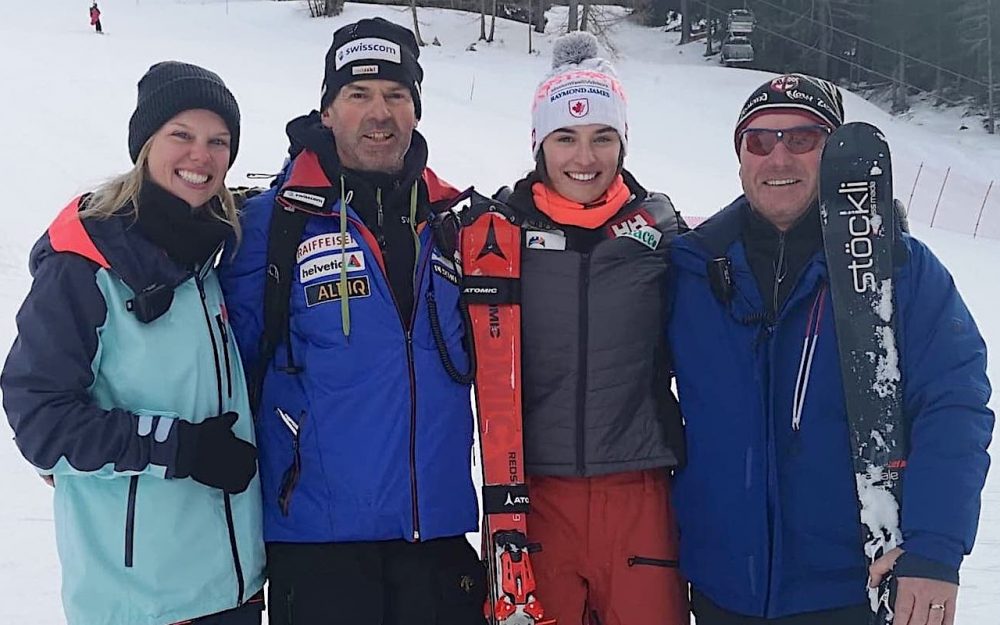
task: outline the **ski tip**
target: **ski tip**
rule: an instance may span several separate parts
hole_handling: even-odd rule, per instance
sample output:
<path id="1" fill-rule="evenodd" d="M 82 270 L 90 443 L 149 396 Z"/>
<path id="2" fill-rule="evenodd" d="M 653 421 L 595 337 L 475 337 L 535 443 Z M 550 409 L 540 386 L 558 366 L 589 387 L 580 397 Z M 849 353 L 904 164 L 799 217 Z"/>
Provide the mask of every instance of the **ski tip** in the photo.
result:
<path id="1" fill-rule="evenodd" d="M 827 157 L 838 155 L 844 156 L 858 151 L 876 156 L 880 159 L 888 160 L 890 152 L 887 140 L 884 133 L 877 127 L 867 122 L 848 122 L 834 130 L 829 137 L 823 149 L 823 155 Z"/>
<path id="2" fill-rule="evenodd" d="M 868 132 L 883 137 L 884 135 L 883 131 L 878 127 L 868 122 L 860 121 L 846 122 L 832 132 L 833 135 L 850 133 Z"/>

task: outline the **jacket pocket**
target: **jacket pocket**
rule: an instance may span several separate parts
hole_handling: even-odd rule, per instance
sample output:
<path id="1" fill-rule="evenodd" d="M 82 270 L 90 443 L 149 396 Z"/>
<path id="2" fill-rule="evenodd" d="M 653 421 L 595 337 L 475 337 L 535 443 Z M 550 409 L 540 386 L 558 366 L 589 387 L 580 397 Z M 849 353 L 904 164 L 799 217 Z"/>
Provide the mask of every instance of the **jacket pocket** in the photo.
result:
<path id="1" fill-rule="evenodd" d="M 300 441 L 301 429 L 305 421 L 306 414 L 303 410 L 296 422 L 290 415 L 279 408 L 275 408 L 276 414 L 291 434 L 292 456 L 292 461 L 284 473 L 281 482 L 278 495 L 278 504 L 283 516 L 289 516 L 292 497 L 301 475 L 301 464 Z"/>
<path id="2" fill-rule="evenodd" d="M 653 558 L 634 555 L 628 557 L 627 563 L 629 567 L 640 566 L 654 566 L 666 568 L 676 568 L 680 565 L 677 559 L 669 559 Z"/>
<path id="3" fill-rule="evenodd" d="M 124 564 L 126 568 L 133 568 L 135 524 L 135 512 L 138 482 L 140 476 L 134 475 L 130 479 L 127 501 L 125 529 Z"/>

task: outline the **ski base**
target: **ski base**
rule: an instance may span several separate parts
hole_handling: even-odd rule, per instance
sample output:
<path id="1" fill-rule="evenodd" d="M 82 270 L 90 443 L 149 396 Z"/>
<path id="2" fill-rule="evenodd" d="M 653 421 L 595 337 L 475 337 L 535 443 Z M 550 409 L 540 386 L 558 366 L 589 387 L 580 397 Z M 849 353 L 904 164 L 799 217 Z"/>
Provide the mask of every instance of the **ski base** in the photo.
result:
<path id="1" fill-rule="evenodd" d="M 883 135 L 876 127 L 862 123 L 846 123 L 828 137 L 822 156 L 820 171 L 820 210 L 846 407 L 852 439 L 852 452 L 861 520 L 865 533 L 864 552 L 869 565 L 902 543 L 900 524 L 901 476 L 906 464 L 906 434 L 902 413 L 899 358 L 895 340 L 894 262 L 893 257 L 897 223 L 894 212 L 890 151 Z M 894 620 L 894 585 L 890 573 L 877 588 L 869 589 L 872 625 L 887 625 Z"/>

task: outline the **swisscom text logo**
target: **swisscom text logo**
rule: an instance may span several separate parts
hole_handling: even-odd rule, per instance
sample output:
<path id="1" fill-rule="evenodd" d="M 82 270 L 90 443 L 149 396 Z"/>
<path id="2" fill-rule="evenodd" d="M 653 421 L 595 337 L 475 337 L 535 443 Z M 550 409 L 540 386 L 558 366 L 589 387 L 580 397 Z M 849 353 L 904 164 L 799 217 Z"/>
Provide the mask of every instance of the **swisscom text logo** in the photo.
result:
<path id="1" fill-rule="evenodd" d="M 355 40 L 343 45 L 337 50 L 335 68 L 338 72 L 344 65 L 361 60 L 369 61 L 380 60 L 401 63 L 401 52 L 399 44 L 380 38 L 363 38 Z"/>

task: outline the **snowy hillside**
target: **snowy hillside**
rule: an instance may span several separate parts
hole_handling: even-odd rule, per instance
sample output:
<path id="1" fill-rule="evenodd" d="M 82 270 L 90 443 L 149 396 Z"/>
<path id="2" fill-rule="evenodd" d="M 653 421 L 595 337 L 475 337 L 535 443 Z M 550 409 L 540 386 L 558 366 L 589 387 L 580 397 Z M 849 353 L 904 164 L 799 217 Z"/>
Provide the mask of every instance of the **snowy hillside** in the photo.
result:
<path id="1" fill-rule="evenodd" d="M 342 17 L 310 20 L 304 3 L 249 0 L 102 0 L 104 36 L 95 35 L 89 25 L 86 0 L 7 2 L 0 27 L 0 169 L 6 173 L 0 232 L 0 353 L 5 354 L 14 336 L 14 314 L 29 285 L 25 262 L 31 245 L 66 201 L 103 178 L 129 167 L 125 128 L 135 103 L 135 82 L 152 63 L 166 59 L 188 60 L 219 72 L 239 100 L 243 114 L 242 147 L 228 182 L 246 185 L 246 172 L 274 172 L 286 151 L 285 122 L 318 106 L 323 60 L 336 26 L 376 14 L 410 26 L 409 10 L 349 4 Z M 741 193 L 731 135 L 737 112 L 746 95 L 768 76 L 760 72 L 726 69 L 701 57 L 701 45 L 676 46 L 676 35 L 622 23 L 613 28 L 619 74 L 631 99 L 628 166 L 647 187 L 668 193 L 685 215 L 708 215 Z M 458 187 L 473 184 L 487 192 L 512 182 L 530 167 L 530 95 L 548 66 L 552 35 L 565 18 L 559 8 L 550 13 L 550 33 L 533 38 L 539 54 L 527 55 L 527 26 L 498 20 L 497 41 L 467 52 L 479 33 L 478 15 L 438 10 L 420 10 L 421 36 L 443 44 L 422 48 L 424 117 L 419 128 L 429 140 L 431 167 Z M 977 213 L 991 179 L 1000 176 L 1000 140 L 976 129 L 962 130 L 953 115 L 922 111 L 917 122 L 893 119 L 875 105 L 847 93 L 847 118 L 869 120 L 886 130 L 897 163 L 896 194 L 906 201 L 913 192 L 914 229 L 950 267 L 990 346 L 1000 350 L 1000 186 L 988 203 L 981 232 L 996 238 L 973 237 L 927 228 L 944 171 L 953 178 L 942 201 L 938 224 L 968 222 L 967 210 Z M 17 454 L 4 419 L 0 431 L 0 623 L 62 624 L 58 565 L 55 554 L 50 492 Z M 978 545 L 963 568 L 957 624 L 996 624 L 1000 607 L 1000 478 L 995 471 L 988 483 Z M 991 357 L 991 377 L 1000 381 L 1000 359 Z"/>

